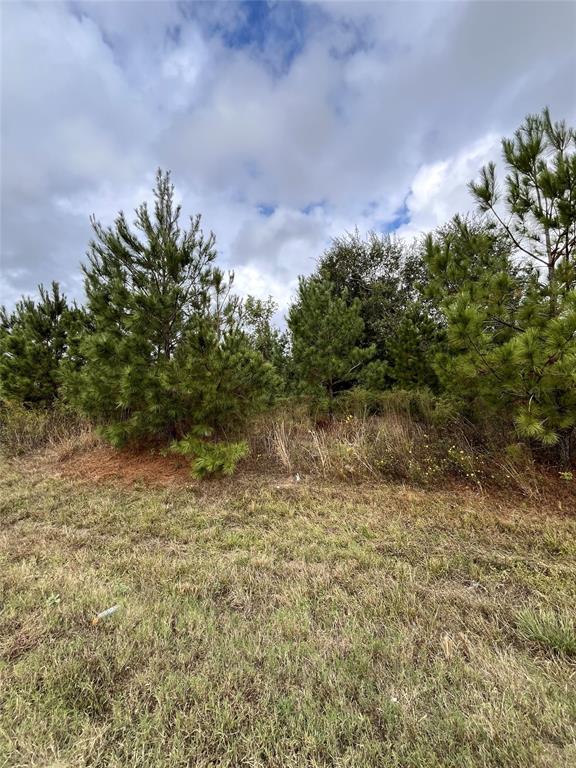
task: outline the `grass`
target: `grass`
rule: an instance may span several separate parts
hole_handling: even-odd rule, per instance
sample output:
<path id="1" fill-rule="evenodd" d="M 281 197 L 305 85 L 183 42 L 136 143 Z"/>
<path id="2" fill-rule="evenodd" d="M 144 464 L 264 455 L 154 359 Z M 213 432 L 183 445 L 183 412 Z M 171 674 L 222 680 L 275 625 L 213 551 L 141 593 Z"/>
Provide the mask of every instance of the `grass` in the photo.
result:
<path id="1" fill-rule="evenodd" d="M 506 444 L 504 429 L 497 442 L 476 430 L 460 417 L 439 423 L 399 409 L 397 398 L 388 403 L 388 411 L 377 415 L 348 413 L 332 420 L 316 420 L 297 409 L 285 406 L 254 421 L 250 434 L 252 453 L 292 474 L 296 472 L 329 480 L 345 481 L 350 483 L 382 481 L 402 481 L 422 487 L 437 487 L 456 480 L 481 489 L 497 487 L 514 490 L 531 497 L 539 496 L 542 484 L 542 467 L 537 467 L 527 446 L 514 442 Z M 411 393 L 393 392 L 395 396 Z"/>
<path id="2" fill-rule="evenodd" d="M 520 613 L 518 620 L 518 626 L 521 633 L 527 640 L 535 642 L 552 651 L 576 656 L 576 622 L 571 614 L 559 615 L 551 611 L 541 610 L 536 611 L 527 609 Z"/>
<path id="3" fill-rule="evenodd" d="M 576 674 L 569 623 L 555 625 L 551 618 L 570 616 L 576 601 L 576 518 L 550 504 L 485 495 L 473 490 L 422 490 L 402 485 L 329 483 L 319 478 L 300 482 L 254 475 L 223 481 L 161 488 L 88 483 L 54 476 L 40 462 L 11 461 L 0 469 L 0 765 L 54 767 L 197 766 L 409 768 L 487 766 L 567 766 L 576 764 Z M 117 613 L 93 626 L 95 613 L 119 603 Z"/>
<path id="4" fill-rule="evenodd" d="M 9 403 L 0 401 L 0 459 L 4 456 L 19 456 L 48 447 L 62 447 L 65 442 L 76 447 L 97 440 L 90 424 L 81 417 L 60 406 L 52 408 L 28 408 L 14 402 Z"/>

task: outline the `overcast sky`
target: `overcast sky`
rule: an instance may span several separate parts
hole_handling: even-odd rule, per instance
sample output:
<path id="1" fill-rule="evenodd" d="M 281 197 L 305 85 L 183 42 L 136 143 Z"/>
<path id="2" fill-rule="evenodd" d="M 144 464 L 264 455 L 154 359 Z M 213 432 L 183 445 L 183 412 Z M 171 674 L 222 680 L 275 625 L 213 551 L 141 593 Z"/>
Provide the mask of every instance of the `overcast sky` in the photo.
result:
<path id="1" fill-rule="evenodd" d="M 238 291 L 264 297 L 271 294 L 285 309 L 299 273 L 309 272 L 331 237 L 351 229 L 393 231 L 410 238 L 472 207 L 465 185 L 483 163 L 499 154 L 499 138 L 514 131 L 526 113 L 550 105 L 554 117 L 576 122 L 576 3 L 568 2 L 513 1 L 270 3 L 115 2 L 6 2 L 2 2 L 2 121 L 0 302 L 11 306 L 22 293 L 34 293 L 37 283 L 59 279 L 70 297 L 83 298 L 80 268 L 90 235 L 89 215 L 109 224 L 120 208 L 128 212 L 149 195 L 156 167 L 170 168 L 185 214 L 202 213 L 204 227 L 215 231 L 222 264 L 235 270 Z"/>

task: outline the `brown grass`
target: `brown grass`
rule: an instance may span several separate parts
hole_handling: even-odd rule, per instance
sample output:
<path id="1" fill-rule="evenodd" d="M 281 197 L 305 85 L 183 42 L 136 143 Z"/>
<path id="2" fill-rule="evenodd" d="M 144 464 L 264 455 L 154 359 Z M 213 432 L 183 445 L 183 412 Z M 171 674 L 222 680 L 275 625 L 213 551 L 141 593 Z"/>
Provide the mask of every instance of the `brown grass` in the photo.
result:
<path id="1" fill-rule="evenodd" d="M 575 483 L 568 480 L 561 482 L 559 472 L 547 472 L 536 464 L 525 446 L 489 446 L 482 442 L 471 429 L 457 420 L 442 426 L 423 422 L 408 414 L 391 411 L 381 416 L 360 416 L 349 414 L 340 418 L 319 423 L 301 413 L 293 415 L 288 411 L 255 422 L 251 434 L 252 454 L 259 458 L 261 465 L 278 469 L 286 473 L 355 483 L 397 481 L 425 487 L 445 487 L 456 482 L 482 489 L 498 489 L 536 499 L 550 489 L 562 497 L 573 495 Z"/>
<path id="2" fill-rule="evenodd" d="M 573 607 L 576 599 L 576 518 L 538 500 L 479 491 L 478 487 L 422 488 L 382 481 L 358 484 L 306 474 L 301 480 L 243 473 L 224 481 L 158 487 L 103 478 L 97 483 L 55 476 L 56 458 L 5 463 L 0 469 L 0 595 L 0 763 L 13 768 L 56 766 L 103 768 L 237 768 L 242 765 L 263 768 L 568 768 L 576 758 L 576 726 Z M 122 607 L 115 615 L 93 627 L 94 614 L 117 603 Z"/>
<path id="3" fill-rule="evenodd" d="M 423 424 L 407 414 L 390 411 L 387 415 L 366 417 L 348 415 L 338 419 L 318 423 L 301 412 L 268 415 L 252 424 L 248 434 L 251 449 L 248 458 L 240 463 L 235 478 L 268 478 L 271 483 L 290 484 L 297 480 L 326 481 L 378 487 L 381 483 L 393 482 L 426 488 L 448 488 L 469 487 L 481 492 L 524 496 L 563 510 L 576 509 L 576 481 L 562 476 L 555 470 L 535 465 L 525 448 L 513 446 L 514 450 L 491 452 L 472 442 L 464 429 L 456 424 L 448 436 L 432 424 Z M 112 482 L 124 486 L 142 484 L 151 487 L 197 485 L 191 474 L 189 458 L 155 449 L 113 449 L 84 424 L 82 429 L 67 435 L 62 426 L 34 452 L 29 450 L 20 461 L 23 473 L 39 465 L 47 474 L 94 483 Z"/>

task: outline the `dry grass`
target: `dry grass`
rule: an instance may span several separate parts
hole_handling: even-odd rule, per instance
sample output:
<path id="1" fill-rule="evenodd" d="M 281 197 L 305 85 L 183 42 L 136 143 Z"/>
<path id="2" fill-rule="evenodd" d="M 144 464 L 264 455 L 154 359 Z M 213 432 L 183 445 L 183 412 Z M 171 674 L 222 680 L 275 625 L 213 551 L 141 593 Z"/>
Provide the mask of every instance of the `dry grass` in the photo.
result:
<path id="1" fill-rule="evenodd" d="M 40 449 L 60 447 L 68 447 L 73 450 L 93 444 L 96 439 L 91 425 L 85 420 L 61 408 L 48 409 L 30 408 L 14 403 L 0 403 L 0 454 L 8 457 L 24 455 Z"/>
<path id="2" fill-rule="evenodd" d="M 460 418 L 442 411 L 432 396 L 416 392 L 367 393 L 353 391 L 339 401 L 341 413 L 337 418 L 316 420 L 310 414 L 310 405 L 301 400 L 288 403 L 254 421 L 236 435 L 221 435 L 225 440 L 249 438 L 251 458 L 242 465 L 258 472 L 271 471 L 355 483 L 393 480 L 428 487 L 442 487 L 455 480 L 480 489 L 493 488 L 513 489 L 530 498 L 538 498 L 546 479 L 536 466 L 527 447 L 520 444 L 491 445 Z M 63 410 L 31 410 L 11 405 L 0 409 L 0 453 L 9 457 L 26 455 L 41 450 L 60 463 L 62 472 L 67 476 L 98 480 L 122 477 L 128 482 L 159 477 L 159 484 L 186 480 L 186 463 L 181 459 L 163 457 L 158 449 L 154 458 L 149 453 L 130 450 L 120 453 L 109 448 L 86 421 Z M 363 397 L 377 398 L 378 414 L 369 415 Z"/>
<path id="3" fill-rule="evenodd" d="M 479 488 L 496 487 L 512 488 L 529 497 L 538 497 L 540 476 L 526 450 L 491 451 L 481 444 L 472 442 L 469 432 L 456 420 L 441 429 L 431 423 L 425 423 L 408 414 L 391 410 L 380 416 L 360 416 L 349 414 L 341 418 L 318 423 L 302 414 L 281 413 L 275 417 L 266 417 L 255 424 L 252 433 L 253 452 L 269 465 L 274 464 L 287 473 L 358 482 L 381 480 L 403 481 L 424 486 L 445 485 L 446 481 L 457 479 Z"/>
<path id="4" fill-rule="evenodd" d="M 576 598 L 576 517 L 528 499 L 511 500 L 464 488 L 443 491 L 399 485 L 329 482 L 309 472 L 301 483 L 245 474 L 233 480 L 164 488 L 87 483 L 48 475 L 49 464 L 34 461 L 4 464 L 0 472 L 0 766 L 20 767 L 234 767 L 464 768 L 473 766 L 562 768 L 576 763 L 575 659 L 559 643 L 552 617 L 569 617 Z M 94 613 L 117 603 L 121 610 L 94 626 Z M 310 451 L 323 452 L 322 435 L 310 436 Z M 289 453 L 291 472 L 310 459 Z M 530 630 L 529 616 L 539 617 L 540 640 Z"/>

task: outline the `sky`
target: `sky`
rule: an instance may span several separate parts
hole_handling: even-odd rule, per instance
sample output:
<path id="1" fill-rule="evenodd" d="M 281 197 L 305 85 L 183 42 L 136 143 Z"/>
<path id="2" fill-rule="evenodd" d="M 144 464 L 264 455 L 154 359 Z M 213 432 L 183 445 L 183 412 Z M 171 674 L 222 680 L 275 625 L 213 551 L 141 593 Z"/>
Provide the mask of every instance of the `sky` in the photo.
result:
<path id="1" fill-rule="evenodd" d="M 550 106 L 553 118 L 576 123 L 576 2 L 541 0 L 410 2 L 172 2 L 100 0 L 96 2 L 33 2 L 2 0 L 1 11 L 1 137 L 0 302 L 11 308 L 22 294 L 34 294 L 38 284 L 58 280 L 70 298 L 83 299 L 81 269 L 91 234 L 89 216 L 110 225 L 120 209 L 130 215 L 139 202 L 150 198 L 156 168 L 169 169 L 186 217 L 201 212 L 203 228 L 215 232 L 221 266 L 234 270 L 237 292 L 276 299 L 281 316 L 294 293 L 298 274 L 309 273 L 332 238 L 357 227 L 361 233 L 373 230 L 411 239 L 473 207 L 466 185 L 486 161 L 500 158 L 500 137 L 513 133 L 526 114 Z"/>

